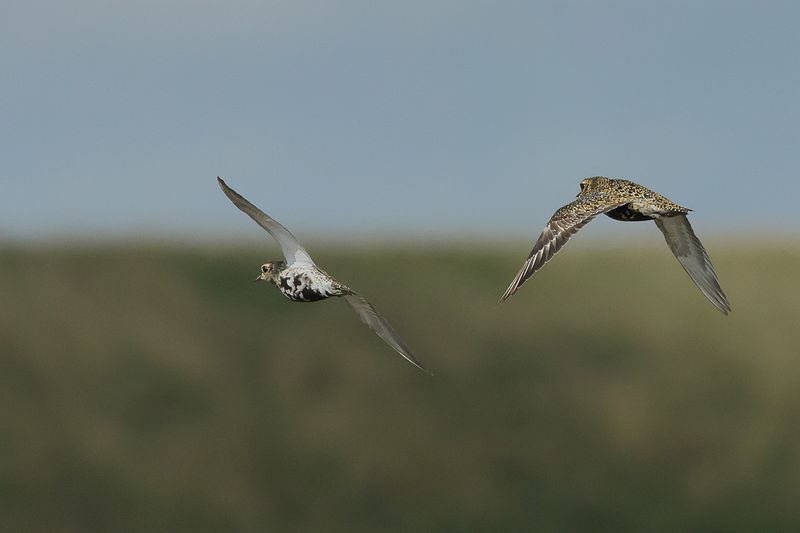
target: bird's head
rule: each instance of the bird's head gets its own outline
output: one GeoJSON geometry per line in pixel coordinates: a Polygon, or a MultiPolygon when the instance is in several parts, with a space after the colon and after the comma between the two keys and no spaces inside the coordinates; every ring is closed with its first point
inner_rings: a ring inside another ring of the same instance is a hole
{"type": "Polygon", "coordinates": [[[586,195],[596,191],[608,188],[612,180],[606,177],[597,176],[582,180],[580,183],[580,193],[576,196],[586,195]]]}
{"type": "Polygon", "coordinates": [[[286,267],[285,263],[281,261],[271,261],[262,265],[260,275],[253,281],[262,281],[275,282],[275,276],[286,267]]]}

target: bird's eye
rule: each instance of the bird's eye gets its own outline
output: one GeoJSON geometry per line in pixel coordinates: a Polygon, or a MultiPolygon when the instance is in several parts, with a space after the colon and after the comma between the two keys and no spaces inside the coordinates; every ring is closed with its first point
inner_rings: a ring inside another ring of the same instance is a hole
{"type": "Polygon", "coordinates": [[[268,270],[268,266],[266,265],[262,265],[261,270],[266,273],[268,270]]]}

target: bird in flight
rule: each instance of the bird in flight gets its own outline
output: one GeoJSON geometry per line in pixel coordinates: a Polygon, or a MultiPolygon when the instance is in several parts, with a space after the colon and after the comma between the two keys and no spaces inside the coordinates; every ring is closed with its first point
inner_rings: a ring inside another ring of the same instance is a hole
{"type": "Polygon", "coordinates": [[[333,297],[344,297],[360,317],[362,321],[390,346],[412,364],[429,374],[431,373],[417,360],[408,346],[392,327],[365,298],[335,279],[316,265],[308,253],[289,230],[263,212],[227,185],[221,178],[217,177],[218,184],[233,204],[246,214],[271,235],[281,247],[285,261],[270,261],[262,265],[260,274],[254,281],[264,281],[275,284],[282,294],[290,300],[297,302],[313,302],[333,297]]]}
{"type": "Polygon", "coordinates": [[[694,233],[686,215],[691,211],[640,185],[627,180],[602,177],[594,177],[582,180],[577,200],[558,209],[545,227],[523,265],[501,298],[502,303],[519,290],[523,283],[555,255],[574,234],[598,215],[603,214],[620,221],[640,221],[653,220],[663,234],[670,249],[696,285],[709,301],[723,313],[727,315],[731,307],[719,284],[714,268],[706,251],[694,233]]]}

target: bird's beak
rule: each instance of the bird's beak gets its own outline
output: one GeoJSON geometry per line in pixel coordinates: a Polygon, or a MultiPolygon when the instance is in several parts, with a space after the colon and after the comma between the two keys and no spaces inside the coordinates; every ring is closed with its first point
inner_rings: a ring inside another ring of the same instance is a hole
{"type": "Polygon", "coordinates": [[[258,277],[253,281],[256,282],[262,281],[262,279],[260,275],[259,277],[258,277]]]}

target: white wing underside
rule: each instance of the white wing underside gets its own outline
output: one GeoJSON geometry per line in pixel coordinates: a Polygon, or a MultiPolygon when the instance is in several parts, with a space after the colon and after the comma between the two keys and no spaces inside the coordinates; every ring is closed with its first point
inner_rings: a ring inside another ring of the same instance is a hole
{"type": "Polygon", "coordinates": [[[308,253],[289,230],[275,220],[270,217],[228,186],[222,179],[218,177],[218,182],[222,190],[233,203],[237,207],[246,214],[271,235],[279,243],[288,266],[297,264],[314,265],[313,261],[308,253]]]}

